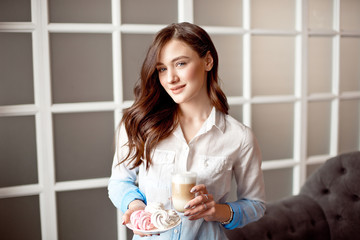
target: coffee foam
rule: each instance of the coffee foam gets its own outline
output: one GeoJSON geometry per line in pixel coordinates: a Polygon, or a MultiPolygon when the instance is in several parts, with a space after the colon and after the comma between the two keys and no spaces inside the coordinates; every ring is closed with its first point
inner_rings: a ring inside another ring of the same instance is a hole
{"type": "Polygon", "coordinates": [[[189,172],[185,172],[187,173],[182,173],[174,174],[172,177],[172,182],[178,184],[191,184],[196,183],[196,174],[189,172]]]}

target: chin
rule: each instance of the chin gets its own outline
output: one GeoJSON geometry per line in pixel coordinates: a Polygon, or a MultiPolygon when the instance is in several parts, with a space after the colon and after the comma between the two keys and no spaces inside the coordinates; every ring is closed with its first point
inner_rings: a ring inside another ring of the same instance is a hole
{"type": "Polygon", "coordinates": [[[180,98],[175,98],[177,97],[173,98],[172,97],[173,101],[177,104],[180,104],[185,102],[184,99],[180,98]]]}
{"type": "Polygon", "coordinates": [[[184,96],[184,94],[171,95],[169,94],[173,101],[178,104],[184,103],[188,101],[189,101],[189,97],[188,96],[184,96]]]}
{"type": "Polygon", "coordinates": [[[169,94],[169,95],[174,102],[178,104],[182,103],[183,102],[183,98],[175,95],[175,96],[171,94],[169,94]]]}
{"type": "Polygon", "coordinates": [[[176,104],[180,104],[184,102],[183,101],[176,99],[173,98],[173,100],[176,104]]]}

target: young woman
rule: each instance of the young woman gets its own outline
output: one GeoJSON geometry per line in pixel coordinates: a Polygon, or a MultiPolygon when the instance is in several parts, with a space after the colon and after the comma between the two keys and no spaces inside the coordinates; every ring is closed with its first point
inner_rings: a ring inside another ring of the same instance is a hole
{"type": "MultiPolygon", "coordinates": [[[[255,138],[251,130],[228,115],[228,102],[218,83],[218,57],[217,52],[208,34],[201,27],[188,23],[170,24],[158,33],[149,49],[141,70],[141,81],[135,86],[135,100],[133,105],[124,112],[119,128],[117,142],[117,151],[114,158],[112,173],[108,186],[109,196],[115,206],[123,212],[123,224],[129,223],[131,213],[136,210],[145,208],[147,202],[162,202],[167,209],[171,208],[171,173],[176,170],[197,172],[197,184],[192,190],[197,196],[187,204],[187,211],[181,215],[182,223],[175,228],[156,236],[147,236],[156,239],[205,239],[226,239],[224,228],[231,229],[243,226],[262,217],[265,210],[264,185],[261,167],[261,154],[255,138]],[[227,202],[233,176],[237,183],[237,201],[227,202]]],[[[145,236],[138,232],[134,232],[134,239],[145,236]]]]}

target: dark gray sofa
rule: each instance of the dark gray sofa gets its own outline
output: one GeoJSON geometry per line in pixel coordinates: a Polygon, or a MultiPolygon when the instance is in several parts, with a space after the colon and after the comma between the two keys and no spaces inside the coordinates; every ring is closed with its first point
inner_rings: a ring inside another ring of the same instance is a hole
{"type": "Polygon", "coordinates": [[[284,239],[307,240],[329,240],[360,239],[360,152],[353,152],[340,155],[330,159],[323,164],[315,173],[310,176],[302,188],[299,195],[293,196],[274,202],[268,203],[265,216],[258,221],[249,224],[242,228],[227,231],[226,233],[230,240],[280,240],[284,239]]]}

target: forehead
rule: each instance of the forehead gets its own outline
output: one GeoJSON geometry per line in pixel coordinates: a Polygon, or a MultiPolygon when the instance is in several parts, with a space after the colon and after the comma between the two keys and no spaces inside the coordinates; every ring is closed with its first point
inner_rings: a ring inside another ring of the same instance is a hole
{"type": "Polygon", "coordinates": [[[165,63],[171,61],[176,58],[182,56],[190,57],[197,56],[197,54],[188,44],[183,41],[175,39],[172,39],[166,43],[161,49],[157,60],[160,62],[165,63]]]}

